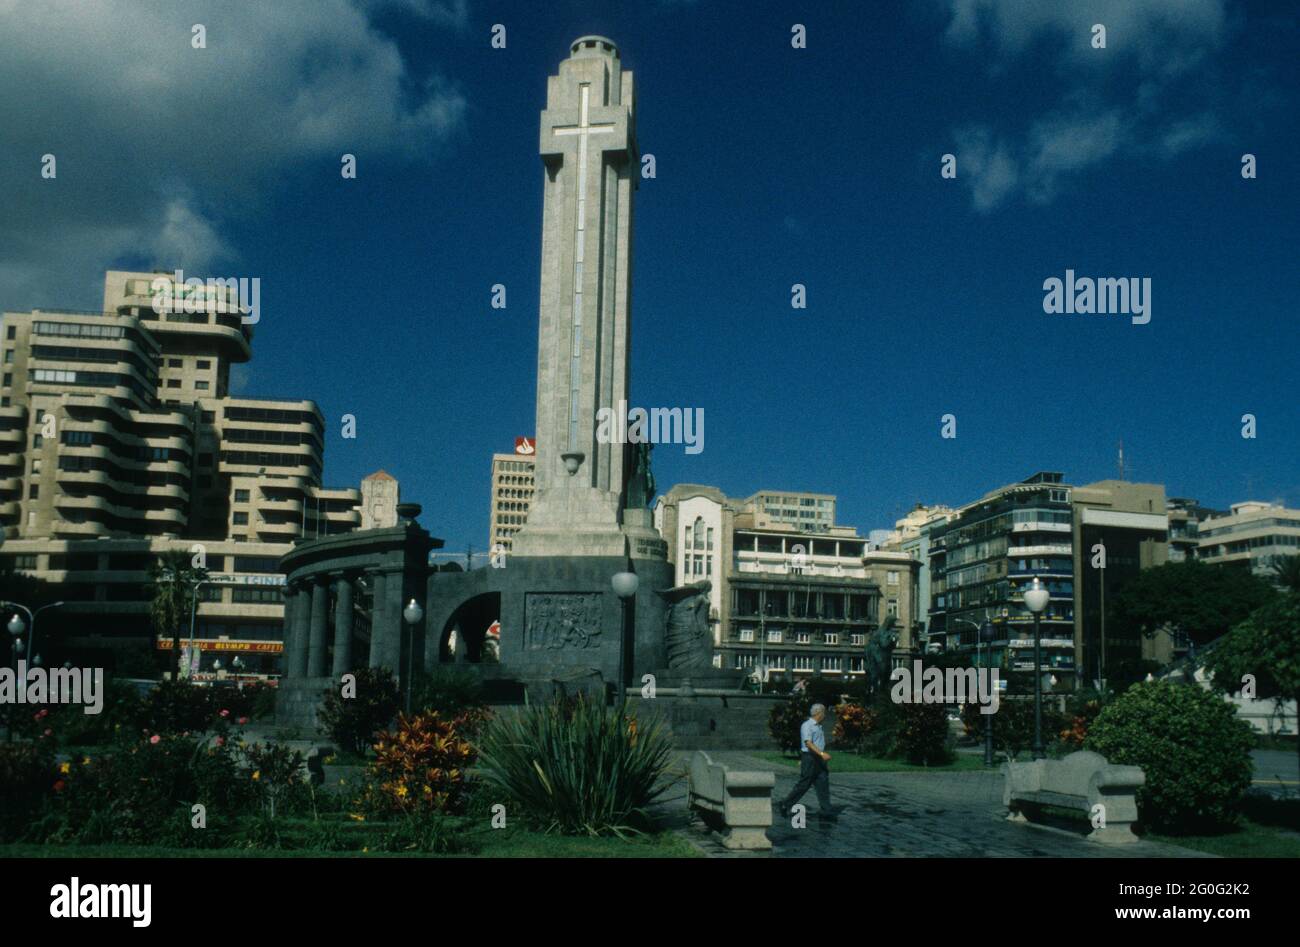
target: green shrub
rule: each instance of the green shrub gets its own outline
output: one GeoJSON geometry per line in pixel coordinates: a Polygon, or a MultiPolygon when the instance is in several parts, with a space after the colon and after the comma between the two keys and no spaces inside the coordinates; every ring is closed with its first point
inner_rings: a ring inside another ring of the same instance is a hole
{"type": "Polygon", "coordinates": [[[866,707],[859,703],[847,702],[837,706],[835,710],[836,722],[832,732],[832,743],[835,748],[855,751],[860,749],[875,726],[877,714],[876,709],[866,707]]]}
{"type": "Polygon", "coordinates": [[[383,668],[364,668],[355,671],[355,697],[343,697],[341,686],[336,684],[324,692],[319,711],[321,731],[339,744],[340,748],[361,757],[370,746],[376,733],[387,728],[397,714],[401,702],[397,684],[390,670],[383,668]]]}
{"type": "MultiPolygon", "coordinates": [[[[1035,731],[1034,702],[1030,699],[1008,699],[1004,697],[999,702],[997,711],[991,715],[994,748],[1000,754],[1004,754],[1013,760],[1032,749],[1035,731]]],[[[1071,728],[1071,722],[1058,710],[1055,700],[1045,699],[1042,706],[1042,730],[1045,750],[1058,746],[1063,732],[1071,728]]],[[[961,714],[967,733],[982,739],[986,715],[982,714],[978,703],[968,703],[962,707],[961,714]]],[[[1077,749],[1076,745],[1068,749],[1077,749]]]]}
{"type": "Polygon", "coordinates": [[[209,745],[207,739],[156,735],[132,746],[63,764],[59,767],[63,788],[53,797],[54,810],[64,827],[53,831],[62,838],[92,836],[98,841],[148,845],[159,841],[176,826],[169,826],[179,808],[186,816],[187,827],[193,803],[202,803],[211,815],[235,812],[249,800],[247,780],[241,776],[236,760],[227,746],[209,745]]]}
{"type": "Polygon", "coordinates": [[[46,742],[38,741],[33,743],[0,744],[0,841],[14,841],[27,835],[47,796],[64,788],[63,781],[55,768],[52,747],[46,742]]]}
{"type": "Polygon", "coordinates": [[[196,686],[186,681],[167,680],[162,682],[144,698],[140,723],[142,728],[154,733],[172,734],[191,731],[198,732],[204,731],[215,721],[216,713],[213,703],[213,689],[206,687],[196,686]]]}
{"type": "Polygon", "coordinates": [[[124,732],[130,739],[138,735],[144,726],[144,701],[135,685],[107,677],[104,686],[104,700],[102,712],[97,714],[86,714],[81,706],[71,705],[59,707],[52,716],[55,734],[62,745],[97,746],[114,744],[124,732]]]}
{"type": "Polygon", "coordinates": [[[437,667],[429,672],[418,674],[414,680],[411,706],[415,713],[436,713],[445,719],[455,717],[466,711],[484,706],[483,686],[479,675],[469,669],[451,667],[437,667]]]}
{"type": "Polygon", "coordinates": [[[1192,684],[1155,681],[1135,685],[1103,709],[1088,732],[1084,748],[1100,753],[1111,763],[1141,766],[1147,779],[1136,793],[1141,822],[1148,828],[1171,833],[1188,833],[1232,824],[1252,777],[1251,749],[1254,742],[1250,726],[1236,717],[1236,708],[1217,694],[1192,684]]]}
{"type": "Polygon", "coordinates": [[[495,718],[488,725],[479,744],[480,766],[486,784],[498,791],[511,814],[518,812],[526,823],[546,832],[599,835],[610,833],[620,836],[649,827],[648,807],[669,785],[662,777],[672,755],[672,742],[657,721],[645,725],[626,713],[626,703],[610,709],[597,702],[581,699],[529,706],[495,718]]]}
{"type": "Polygon", "coordinates": [[[779,749],[785,752],[800,752],[800,731],[802,723],[808,718],[808,712],[811,705],[802,695],[794,695],[787,699],[773,705],[769,715],[768,730],[771,737],[779,749]]]}
{"type": "Polygon", "coordinates": [[[305,756],[282,743],[268,742],[248,745],[242,751],[244,765],[248,773],[253,796],[261,806],[263,813],[273,819],[285,812],[285,804],[296,789],[301,789],[303,782],[301,775],[305,762],[305,756]]]}
{"type": "Polygon", "coordinates": [[[932,765],[947,762],[950,756],[948,745],[949,729],[946,709],[942,704],[930,703],[909,703],[898,705],[900,719],[892,755],[901,756],[909,762],[918,765],[932,765]]]}

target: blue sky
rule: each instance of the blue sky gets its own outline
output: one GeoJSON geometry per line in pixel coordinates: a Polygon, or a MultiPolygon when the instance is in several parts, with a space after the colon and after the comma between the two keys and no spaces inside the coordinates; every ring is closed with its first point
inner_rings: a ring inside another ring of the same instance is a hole
{"type": "Polygon", "coordinates": [[[1300,505],[1300,430],[1296,410],[1296,251],[1300,212],[1297,16],[1284,5],[1203,0],[1108,0],[1094,4],[971,0],[895,3],[584,3],[374,2],[14,4],[0,3],[0,308],[98,307],[104,269],[139,267],[261,278],[262,314],[240,395],[316,399],[327,417],[326,482],[341,487],[382,466],[426,509],[421,521],[453,549],[486,545],[490,454],[533,432],[542,170],[535,148],[547,80],[575,37],[591,32],[613,37],[637,80],[639,145],[658,165],[636,194],[632,391],[636,405],[704,408],[704,452],[661,445],[654,456],[657,483],[708,482],[738,497],[766,487],[838,493],[842,523],[885,528],[917,502],[960,504],[1039,469],[1061,470],[1075,484],[1114,475],[1121,438],[1131,476],[1219,507],[1251,497],[1300,505]],[[1080,276],[1151,278],[1151,322],[1139,327],[1124,316],[1044,314],[1042,282],[1071,268],[1080,276]],[[58,154],[58,182],[39,180],[39,155],[58,154]],[[808,309],[790,309],[790,285],[807,285],[808,309]],[[340,178],[342,153],[358,156],[357,180],[340,178]],[[1258,179],[1242,180],[1241,154],[1257,155],[1258,179]],[[189,47],[193,23],[206,25],[208,49],[189,47]],[[1090,47],[1092,23],[1107,25],[1107,49],[1090,47]],[[957,155],[957,179],[940,178],[942,154],[957,155]],[[806,24],[807,49],[791,48],[791,24],[806,24]],[[357,416],[357,439],[340,438],[342,414],[357,416]],[[494,283],[507,286],[507,310],[489,306],[494,283]],[[957,416],[957,438],[940,438],[942,415],[957,416]],[[489,46],[494,23],[506,25],[506,49],[489,46]],[[1240,437],[1245,413],[1257,416],[1258,437],[1240,437]]]}

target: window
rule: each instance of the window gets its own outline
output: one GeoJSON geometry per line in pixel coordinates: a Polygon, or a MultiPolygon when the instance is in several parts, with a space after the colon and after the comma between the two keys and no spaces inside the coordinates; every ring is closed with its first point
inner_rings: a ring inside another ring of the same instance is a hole
{"type": "Polygon", "coordinates": [[[809,671],[813,670],[813,657],[809,655],[795,655],[793,658],[793,670],[798,671],[809,671]]]}
{"type": "Polygon", "coordinates": [[[236,489],[234,492],[234,500],[238,503],[245,503],[249,501],[250,497],[250,491],[246,489],[236,489]]]}
{"type": "Polygon", "coordinates": [[[854,633],[850,635],[850,644],[856,646],[865,645],[865,635],[861,633],[854,633]]]}
{"type": "Polygon", "coordinates": [[[13,357],[14,353],[13,349],[6,349],[4,355],[4,364],[13,364],[13,357]]]}
{"type": "Polygon", "coordinates": [[[837,645],[839,636],[838,633],[832,632],[826,632],[824,635],[824,643],[828,645],[837,645]]]}
{"type": "Polygon", "coordinates": [[[197,360],[197,369],[209,369],[211,364],[209,360],[197,360]]]}
{"type": "Polygon", "coordinates": [[[896,571],[890,570],[887,575],[887,586],[899,586],[899,573],[896,571]]]}
{"type": "Polygon", "coordinates": [[[770,643],[780,643],[782,640],[782,631],[778,630],[769,630],[767,633],[767,641],[770,643]]]}
{"type": "Polygon", "coordinates": [[[739,641],[744,642],[754,642],[754,633],[753,629],[741,629],[739,632],[739,641]]]}
{"type": "Polygon", "coordinates": [[[15,339],[16,333],[16,327],[10,325],[7,329],[7,339],[11,340],[15,339]]]}
{"type": "Polygon", "coordinates": [[[183,367],[183,360],[179,358],[168,358],[167,363],[168,367],[183,367]]]}
{"type": "Polygon", "coordinates": [[[796,643],[803,644],[809,644],[811,640],[811,635],[807,632],[796,632],[796,643]]]}
{"type": "Polygon", "coordinates": [[[181,388],[181,383],[180,379],[168,379],[166,383],[166,388],[181,388]]]}
{"type": "Polygon", "coordinates": [[[233,525],[248,525],[248,514],[245,512],[235,512],[233,515],[233,525]]]}
{"type": "Polygon", "coordinates": [[[887,604],[887,615],[891,617],[898,617],[899,612],[898,609],[898,602],[894,599],[890,599],[887,604]]]}
{"type": "Polygon", "coordinates": [[[837,656],[832,657],[822,657],[822,670],[839,672],[841,669],[841,658],[837,656]]]}
{"type": "Polygon", "coordinates": [[[6,372],[3,376],[3,387],[10,387],[12,384],[12,373],[6,372]]]}
{"type": "Polygon", "coordinates": [[[200,380],[195,382],[195,390],[209,390],[209,382],[200,380]]]}

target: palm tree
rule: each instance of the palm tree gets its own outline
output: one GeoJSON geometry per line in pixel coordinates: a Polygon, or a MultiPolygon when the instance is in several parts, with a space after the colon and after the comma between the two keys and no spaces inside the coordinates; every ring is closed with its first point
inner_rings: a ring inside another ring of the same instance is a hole
{"type": "Polygon", "coordinates": [[[190,553],[184,550],[173,550],[164,553],[149,569],[150,604],[149,609],[150,619],[156,633],[160,635],[170,632],[172,636],[174,660],[174,679],[180,678],[180,649],[181,629],[190,617],[199,584],[209,579],[208,569],[194,565],[190,553]]]}
{"type": "Polygon", "coordinates": [[[1284,589],[1300,593],[1300,554],[1274,556],[1270,558],[1269,565],[1274,574],[1275,581],[1284,589]]]}

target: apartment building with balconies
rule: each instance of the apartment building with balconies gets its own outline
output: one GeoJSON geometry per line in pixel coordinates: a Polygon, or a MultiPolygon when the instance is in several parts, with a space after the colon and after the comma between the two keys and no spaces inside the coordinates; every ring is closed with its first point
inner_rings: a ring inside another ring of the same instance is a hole
{"type": "Polygon", "coordinates": [[[219,286],[181,307],[153,306],[157,288],[171,279],[170,274],[108,271],[101,311],[39,309],[2,315],[0,398],[0,564],[58,584],[65,604],[41,617],[62,647],[101,652],[98,662],[112,664],[112,650],[146,641],[150,647],[170,648],[171,640],[156,640],[147,618],[147,569],[164,551],[201,549],[213,578],[199,604],[196,626],[205,652],[236,652],[244,665],[270,673],[280,648],[283,607],[277,564],[295,539],[349,531],[360,526],[360,490],[323,488],[324,420],[314,401],[235,398],[229,394],[230,367],[250,360],[253,325],[232,288],[219,286]]]}

